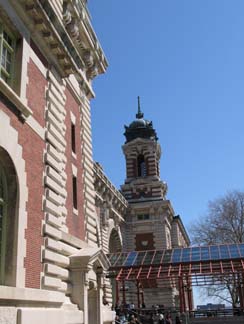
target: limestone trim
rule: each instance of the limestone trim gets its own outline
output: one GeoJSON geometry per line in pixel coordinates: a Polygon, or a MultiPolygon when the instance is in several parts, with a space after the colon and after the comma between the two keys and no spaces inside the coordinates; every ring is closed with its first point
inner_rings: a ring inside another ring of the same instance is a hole
{"type": "Polygon", "coordinates": [[[80,250],[75,254],[70,256],[70,268],[74,271],[83,270],[89,268],[93,265],[97,265],[97,268],[103,268],[101,269],[106,270],[109,268],[110,264],[108,259],[101,248],[93,247],[87,247],[80,250]]]}
{"type": "Polygon", "coordinates": [[[15,106],[20,112],[21,116],[24,120],[34,113],[32,111],[29,107],[28,107],[20,97],[15,93],[13,89],[9,86],[1,79],[0,80],[0,90],[15,106]]]}
{"type": "Polygon", "coordinates": [[[40,138],[44,140],[45,138],[45,128],[42,127],[33,117],[34,116],[28,116],[30,117],[26,120],[26,124],[28,124],[31,128],[40,138]]]}
{"type": "MultiPolygon", "coordinates": [[[[44,175],[45,195],[43,201],[43,207],[45,214],[45,218],[43,226],[43,235],[45,239],[45,246],[43,247],[42,258],[45,265],[42,280],[42,288],[49,290],[63,291],[66,295],[70,295],[69,272],[66,268],[69,266],[69,255],[74,253],[77,249],[62,242],[62,233],[68,231],[66,224],[67,211],[66,206],[66,196],[67,198],[66,183],[67,177],[65,173],[67,159],[65,155],[66,144],[65,137],[65,118],[66,114],[65,105],[66,100],[65,91],[65,82],[56,76],[55,71],[48,70],[47,73],[48,84],[46,98],[46,128],[45,137],[49,140],[46,144],[46,151],[44,154],[45,170],[44,175]]],[[[75,166],[71,165],[74,172],[75,166]]]]}
{"type": "Polygon", "coordinates": [[[63,293],[59,292],[49,291],[37,289],[27,288],[20,288],[14,287],[0,286],[0,292],[1,290],[0,299],[1,304],[10,300],[14,302],[22,304],[26,302],[30,303],[31,302],[47,304],[51,303],[52,304],[61,304],[65,301],[65,297],[63,293]]]}
{"type": "Polygon", "coordinates": [[[85,222],[86,240],[90,245],[94,246],[98,246],[98,241],[96,236],[97,228],[97,219],[95,209],[95,199],[94,180],[93,165],[87,165],[86,170],[84,167],[86,161],[93,161],[92,154],[92,147],[91,138],[88,139],[85,135],[86,124],[84,128],[84,120],[87,120],[89,125],[91,124],[90,117],[90,101],[86,98],[81,106],[80,111],[81,115],[80,120],[81,126],[81,139],[82,147],[81,145],[82,155],[82,161],[81,161],[83,168],[83,174],[82,176],[84,185],[83,189],[84,199],[84,208],[85,222]],[[92,226],[88,225],[91,224],[92,226]]]}
{"type": "Polygon", "coordinates": [[[2,111],[0,111],[0,127],[1,131],[0,144],[1,147],[6,150],[12,160],[15,167],[18,179],[18,183],[22,185],[18,187],[19,195],[19,200],[17,212],[18,221],[17,247],[16,256],[17,254],[16,267],[16,287],[25,287],[25,276],[24,259],[26,255],[26,247],[25,230],[27,227],[27,217],[26,204],[28,199],[28,195],[27,180],[25,169],[25,162],[22,156],[22,148],[18,141],[18,134],[16,130],[11,126],[10,122],[10,118],[2,111]],[[8,139],[6,142],[6,137],[8,139]]]}

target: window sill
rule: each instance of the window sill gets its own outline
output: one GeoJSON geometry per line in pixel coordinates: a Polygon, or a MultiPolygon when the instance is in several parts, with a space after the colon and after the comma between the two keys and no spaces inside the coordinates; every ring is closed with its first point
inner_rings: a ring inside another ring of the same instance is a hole
{"type": "Polygon", "coordinates": [[[77,217],[78,215],[78,209],[73,208],[73,215],[74,213],[77,217]]]}
{"type": "Polygon", "coordinates": [[[1,78],[0,81],[0,92],[2,92],[15,106],[21,113],[21,115],[24,120],[28,118],[29,116],[33,114],[32,110],[26,105],[18,95],[14,92],[12,88],[5,83],[1,78]]]}
{"type": "Polygon", "coordinates": [[[75,154],[72,150],[72,156],[74,159],[78,159],[77,158],[76,152],[75,154]]]}

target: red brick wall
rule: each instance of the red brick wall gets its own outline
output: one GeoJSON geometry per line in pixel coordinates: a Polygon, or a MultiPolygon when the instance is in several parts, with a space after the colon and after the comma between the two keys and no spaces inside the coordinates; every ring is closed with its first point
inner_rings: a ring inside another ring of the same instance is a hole
{"type": "MultiPolygon", "coordinates": [[[[28,200],[26,205],[27,215],[27,228],[25,232],[25,237],[27,241],[27,250],[24,265],[26,269],[26,287],[35,288],[40,288],[41,256],[41,247],[43,240],[41,234],[43,214],[42,207],[42,203],[43,187],[42,183],[43,175],[43,157],[44,143],[36,133],[26,124],[19,120],[16,114],[17,111],[9,101],[0,99],[0,109],[10,116],[11,126],[17,130],[18,134],[18,143],[23,147],[22,156],[25,161],[26,172],[27,174],[28,200]]],[[[19,178],[18,180],[20,189],[22,184],[19,178]]],[[[39,105],[39,109],[43,109],[43,106],[39,105]]]]}
{"type": "Polygon", "coordinates": [[[46,92],[47,82],[46,80],[40,71],[31,59],[28,65],[28,77],[27,92],[28,106],[32,109],[33,113],[33,117],[39,122],[41,126],[45,127],[45,122],[44,109],[46,101],[45,96],[46,98],[46,92]]]}
{"type": "Polygon", "coordinates": [[[84,221],[84,208],[83,206],[84,202],[83,191],[82,174],[83,170],[81,164],[81,141],[80,134],[81,130],[80,125],[80,119],[79,104],[74,98],[71,92],[66,88],[66,118],[65,122],[66,126],[66,140],[67,144],[66,149],[67,163],[66,167],[67,179],[66,188],[68,193],[66,203],[66,207],[68,211],[67,220],[67,224],[69,231],[69,233],[83,240],[85,238],[84,221]],[[73,196],[72,179],[73,175],[72,170],[72,164],[77,167],[78,172],[77,175],[77,194],[78,215],[73,214],[73,196]],[[72,157],[71,136],[71,123],[70,110],[76,118],[75,130],[76,132],[75,136],[76,142],[76,158],[72,157]]]}

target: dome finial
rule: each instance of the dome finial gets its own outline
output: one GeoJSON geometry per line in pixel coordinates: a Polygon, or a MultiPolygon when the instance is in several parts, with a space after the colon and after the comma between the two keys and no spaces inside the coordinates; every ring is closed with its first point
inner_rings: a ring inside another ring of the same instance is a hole
{"type": "Polygon", "coordinates": [[[140,98],[138,95],[138,113],[136,114],[136,118],[143,118],[144,114],[141,112],[140,105],[140,98]]]}

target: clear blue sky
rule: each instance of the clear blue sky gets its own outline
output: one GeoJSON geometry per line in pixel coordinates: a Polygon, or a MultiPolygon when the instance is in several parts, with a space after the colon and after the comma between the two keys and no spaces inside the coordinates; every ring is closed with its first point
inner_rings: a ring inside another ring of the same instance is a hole
{"type": "Polygon", "coordinates": [[[163,154],[161,160],[161,178],[168,183],[168,193],[167,198],[171,200],[176,214],[180,214],[187,228],[196,219],[202,216],[206,212],[208,201],[216,198],[233,189],[244,190],[244,39],[244,0],[155,0],[151,1],[141,0],[88,0],[93,25],[109,63],[109,67],[105,75],[98,76],[94,82],[96,97],[92,102],[92,118],[94,159],[102,164],[107,175],[118,188],[125,180],[125,161],[121,147],[124,142],[124,124],[128,125],[134,119],[137,108],[137,95],[141,96],[141,106],[145,118],[153,121],[154,126],[157,131],[163,154]]]}

